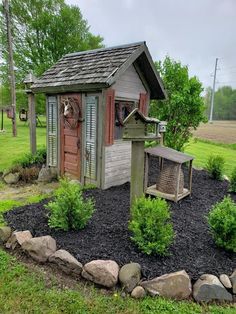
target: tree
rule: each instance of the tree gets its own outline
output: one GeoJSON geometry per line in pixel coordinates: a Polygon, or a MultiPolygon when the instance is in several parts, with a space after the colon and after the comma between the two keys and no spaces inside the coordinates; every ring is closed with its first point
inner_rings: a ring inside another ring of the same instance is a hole
{"type": "Polygon", "coordinates": [[[204,110],[205,110],[204,101],[201,95],[203,88],[199,80],[195,76],[189,78],[188,67],[184,66],[167,56],[163,62],[156,62],[155,65],[161,76],[164,83],[164,86],[168,96],[167,100],[161,101],[152,101],[150,109],[150,116],[156,117],[160,119],[168,122],[167,129],[165,136],[165,142],[166,146],[176,149],[180,151],[184,149],[184,145],[188,142],[192,134],[191,133],[193,129],[196,129],[201,121],[205,121],[204,110]]]}
{"type": "MultiPolygon", "coordinates": [[[[236,89],[234,89],[230,86],[221,86],[215,93],[214,100],[214,104],[213,119],[216,120],[236,120],[236,89]]],[[[208,110],[206,111],[209,113],[211,93],[212,92],[211,88],[208,87],[206,90],[205,100],[206,106],[208,110]]],[[[209,117],[209,115],[206,116],[209,117]]]]}
{"type": "MultiPolygon", "coordinates": [[[[37,76],[39,76],[63,56],[68,53],[80,51],[102,47],[103,38],[92,34],[89,30],[88,22],[83,17],[79,7],[65,4],[64,0],[11,0],[11,12],[13,23],[14,58],[16,70],[16,80],[18,84],[18,89],[22,89],[22,82],[27,73],[31,71],[37,76]]],[[[1,19],[1,33],[3,49],[3,59],[7,61],[7,55],[5,39],[5,30],[4,19],[1,19]]],[[[6,66],[3,64],[1,68],[3,75],[3,85],[7,80],[7,73],[6,66]]]]}

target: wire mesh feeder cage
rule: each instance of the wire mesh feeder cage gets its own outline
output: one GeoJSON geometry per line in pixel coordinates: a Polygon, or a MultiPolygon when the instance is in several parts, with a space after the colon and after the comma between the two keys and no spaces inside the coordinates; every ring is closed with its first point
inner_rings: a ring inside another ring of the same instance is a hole
{"type": "MultiPolygon", "coordinates": [[[[178,179],[178,165],[176,164],[167,164],[169,165],[164,165],[162,171],[161,169],[160,174],[157,179],[156,188],[158,190],[161,192],[169,194],[176,194],[177,188],[176,183],[178,179]]],[[[184,174],[182,168],[180,168],[178,194],[182,194],[184,190],[184,174]]]]}
{"type": "Polygon", "coordinates": [[[145,149],[145,170],[144,189],[144,193],[150,195],[167,199],[172,201],[177,202],[181,199],[191,194],[192,184],[192,163],[194,158],[188,155],[166,147],[160,145],[155,147],[145,149]],[[159,165],[160,169],[157,174],[157,180],[155,184],[149,185],[149,166],[150,156],[157,157],[156,161],[157,163],[159,159],[159,165]],[[188,177],[186,174],[185,178],[187,182],[185,182],[182,167],[184,163],[188,163],[188,177]]]}

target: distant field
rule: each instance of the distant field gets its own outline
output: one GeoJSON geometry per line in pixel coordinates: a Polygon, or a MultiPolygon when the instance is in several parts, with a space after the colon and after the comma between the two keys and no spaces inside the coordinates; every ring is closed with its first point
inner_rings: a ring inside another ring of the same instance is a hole
{"type": "Polygon", "coordinates": [[[196,137],[209,140],[216,142],[227,144],[232,144],[236,143],[236,121],[213,121],[213,123],[211,123],[201,124],[199,128],[195,131],[194,132],[194,137],[196,137]]]}

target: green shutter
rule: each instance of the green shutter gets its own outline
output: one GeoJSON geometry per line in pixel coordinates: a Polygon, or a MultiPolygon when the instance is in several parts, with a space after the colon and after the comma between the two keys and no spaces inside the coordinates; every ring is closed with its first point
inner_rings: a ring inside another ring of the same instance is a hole
{"type": "Polygon", "coordinates": [[[58,111],[57,100],[56,96],[50,96],[48,97],[47,108],[47,114],[48,112],[47,119],[47,138],[48,136],[47,145],[47,152],[48,166],[55,167],[57,167],[58,151],[58,111]]]}

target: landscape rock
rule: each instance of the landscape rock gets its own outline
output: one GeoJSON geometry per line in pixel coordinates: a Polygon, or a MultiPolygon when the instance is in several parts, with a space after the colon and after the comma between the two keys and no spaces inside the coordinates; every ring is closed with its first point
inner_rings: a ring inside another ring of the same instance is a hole
{"type": "Polygon", "coordinates": [[[78,261],[68,252],[65,250],[61,249],[57,251],[49,257],[49,262],[51,262],[57,264],[59,268],[63,271],[68,274],[71,274],[80,275],[82,271],[83,267],[83,265],[78,261]]]}
{"type": "Polygon", "coordinates": [[[232,286],[231,282],[229,278],[226,274],[221,274],[219,278],[220,278],[221,283],[223,284],[225,288],[230,289],[232,288],[232,286]]]}
{"type": "Polygon", "coordinates": [[[50,256],[51,255],[56,252],[56,241],[50,236],[44,236],[40,237],[36,237],[26,241],[22,244],[22,249],[25,251],[35,260],[43,263],[47,261],[50,256]]]}
{"type": "Polygon", "coordinates": [[[41,170],[40,171],[38,176],[38,180],[36,181],[41,182],[50,182],[55,179],[57,178],[57,171],[53,168],[42,166],[41,170]]]}
{"type": "Polygon", "coordinates": [[[142,282],[141,285],[147,292],[153,296],[158,295],[169,298],[180,300],[188,298],[191,294],[192,290],[190,278],[188,274],[184,271],[184,270],[172,273],[163,275],[159,277],[157,277],[151,280],[142,282]]]}
{"type": "Polygon", "coordinates": [[[126,292],[131,292],[139,282],[141,278],[141,266],[137,263],[130,263],[121,267],[119,274],[119,280],[124,288],[126,292]]]}
{"type": "Polygon", "coordinates": [[[139,299],[144,298],[146,294],[145,289],[141,286],[136,286],[133,290],[131,294],[131,298],[132,297],[136,299],[139,299]]]}
{"type": "Polygon", "coordinates": [[[110,288],[116,285],[116,284],[118,280],[119,268],[118,264],[114,261],[110,260],[94,260],[84,265],[84,268],[82,272],[82,276],[86,279],[87,279],[97,284],[110,288]]]}
{"type": "Polygon", "coordinates": [[[236,268],[230,277],[231,283],[232,283],[233,293],[236,294],[236,268]]]}
{"type": "Polygon", "coordinates": [[[22,246],[24,242],[31,239],[32,237],[32,235],[30,231],[26,230],[24,231],[14,231],[11,236],[8,240],[5,246],[6,246],[6,248],[10,249],[10,248],[14,250],[15,249],[17,245],[22,246]]]}
{"type": "Polygon", "coordinates": [[[4,227],[0,227],[0,241],[1,243],[5,243],[10,237],[12,232],[11,228],[7,226],[2,226],[4,227]]]}
{"type": "Polygon", "coordinates": [[[204,301],[204,302],[215,301],[215,300],[220,301],[232,301],[232,296],[225,288],[217,277],[213,275],[209,274],[204,274],[197,280],[193,287],[193,296],[195,300],[199,302],[204,301]]]}
{"type": "Polygon", "coordinates": [[[15,184],[19,181],[20,177],[20,173],[18,172],[14,173],[9,173],[5,175],[3,179],[4,179],[5,183],[10,184],[15,184]]]}

